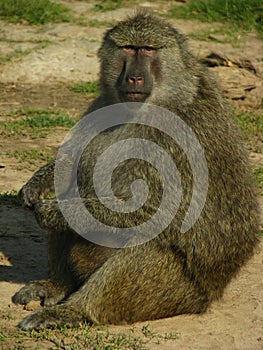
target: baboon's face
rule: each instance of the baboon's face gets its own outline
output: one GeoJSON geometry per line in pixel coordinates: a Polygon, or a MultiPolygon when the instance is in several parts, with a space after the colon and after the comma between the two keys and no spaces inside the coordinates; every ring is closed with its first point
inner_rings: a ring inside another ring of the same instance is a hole
{"type": "Polygon", "coordinates": [[[138,47],[129,45],[117,48],[119,51],[118,68],[119,66],[118,79],[116,83],[116,88],[120,102],[144,102],[151,94],[154,82],[160,73],[160,66],[158,56],[158,50],[150,46],[138,47]]]}
{"type": "MultiPolygon", "coordinates": [[[[174,88],[171,87],[174,82],[175,68],[181,74],[184,68],[182,60],[180,58],[180,48],[179,41],[183,42],[184,38],[171,26],[161,19],[142,12],[135,17],[121,22],[106,33],[101,48],[99,49],[98,56],[101,62],[101,71],[100,82],[102,93],[107,99],[108,103],[129,102],[135,102],[160,101],[166,99],[170,92],[174,97],[174,88]]],[[[178,88],[178,93],[182,94],[181,88],[178,88]]]]}

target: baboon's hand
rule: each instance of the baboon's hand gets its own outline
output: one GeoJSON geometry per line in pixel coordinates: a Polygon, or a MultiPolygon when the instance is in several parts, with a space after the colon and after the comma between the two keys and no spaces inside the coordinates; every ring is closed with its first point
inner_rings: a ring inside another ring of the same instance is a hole
{"type": "Polygon", "coordinates": [[[22,201],[22,205],[27,208],[33,208],[35,204],[39,199],[41,194],[41,190],[39,186],[32,186],[32,185],[29,180],[29,182],[22,187],[19,193],[19,195],[22,201]]]}
{"type": "Polygon", "coordinates": [[[36,281],[32,282],[21,288],[18,292],[13,295],[12,299],[13,303],[18,304],[26,305],[33,300],[41,300],[41,303],[45,306],[49,306],[54,305],[64,299],[67,293],[67,288],[54,282],[50,280],[42,280],[40,281],[36,281]]]}
{"type": "Polygon", "coordinates": [[[22,188],[19,193],[22,200],[22,206],[29,208],[33,208],[36,203],[40,198],[44,198],[47,194],[54,191],[54,168],[55,164],[56,163],[52,162],[40,168],[32,177],[22,188]]]}

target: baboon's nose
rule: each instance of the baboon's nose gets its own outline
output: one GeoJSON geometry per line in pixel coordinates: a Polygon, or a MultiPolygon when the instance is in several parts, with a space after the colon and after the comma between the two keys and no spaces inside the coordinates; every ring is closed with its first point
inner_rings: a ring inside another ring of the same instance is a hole
{"type": "Polygon", "coordinates": [[[132,85],[143,85],[144,83],[144,78],[140,76],[136,76],[132,75],[133,76],[129,76],[128,79],[128,83],[132,85]]]}

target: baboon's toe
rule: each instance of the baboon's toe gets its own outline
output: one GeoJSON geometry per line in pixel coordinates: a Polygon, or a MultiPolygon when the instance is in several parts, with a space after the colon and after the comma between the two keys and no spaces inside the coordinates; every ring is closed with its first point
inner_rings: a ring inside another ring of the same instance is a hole
{"type": "Polygon", "coordinates": [[[44,298],[44,293],[39,290],[32,288],[32,285],[26,285],[25,287],[21,288],[18,292],[14,294],[12,298],[12,302],[16,304],[26,305],[27,304],[32,300],[40,300],[43,296],[44,298]]]}
{"type": "Polygon", "coordinates": [[[25,331],[34,329],[39,330],[45,328],[55,328],[57,325],[56,319],[50,319],[52,318],[46,319],[42,310],[39,311],[39,310],[34,312],[25,318],[20,322],[18,326],[20,329],[25,331]]]}
{"type": "Polygon", "coordinates": [[[12,298],[12,302],[16,304],[26,305],[33,300],[40,300],[44,306],[49,306],[54,305],[61,301],[61,300],[65,298],[66,293],[64,289],[60,286],[58,286],[52,282],[48,280],[40,281],[33,282],[21,288],[18,292],[14,294],[12,298]]]}
{"type": "Polygon", "coordinates": [[[79,325],[79,323],[85,321],[85,319],[81,313],[74,309],[63,304],[55,306],[43,308],[43,309],[34,312],[25,318],[19,323],[18,327],[23,330],[29,330],[34,329],[39,330],[45,328],[53,328],[65,326],[73,327],[79,325]]]}

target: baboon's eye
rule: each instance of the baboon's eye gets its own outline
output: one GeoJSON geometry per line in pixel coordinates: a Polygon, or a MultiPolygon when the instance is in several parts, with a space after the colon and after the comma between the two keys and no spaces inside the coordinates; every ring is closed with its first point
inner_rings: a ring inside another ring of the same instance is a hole
{"type": "Polygon", "coordinates": [[[157,51],[157,49],[152,47],[147,46],[145,47],[140,48],[141,53],[145,55],[149,55],[149,56],[153,54],[157,51]]]}
{"type": "Polygon", "coordinates": [[[156,49],[152,47],[146,46],[147,47],[142,47],[142,50],[147,52],[156,51],[156,49]]]}
{"type": "Polygon", "coordinates": [[[126,53],[130,54],[134,54],[136,52],[136,48],[133,46],[129,46],[131,45],[122,47],[122,50],[126,53]]]}
{"type": "Polygon", "coordinates": [[[152,47],[147,46],[143,47],[139,47],[128,45],[126,46],[124,46],[121,48],[125,53],[130,54],[140,53],[141,54],[150,56],[151,55],[157,51],[157,49],[152,47]]]}

